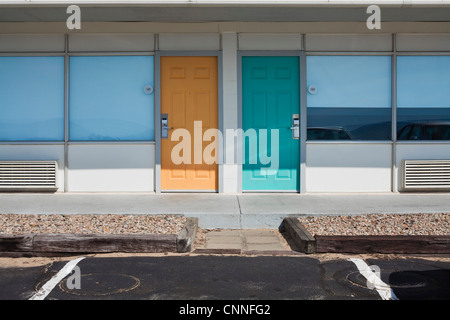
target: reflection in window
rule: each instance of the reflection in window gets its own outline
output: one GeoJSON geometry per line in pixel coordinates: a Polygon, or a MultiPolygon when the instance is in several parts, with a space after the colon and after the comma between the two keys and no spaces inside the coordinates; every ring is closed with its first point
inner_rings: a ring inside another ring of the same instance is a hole
{"type": "Polygon", "coordinates": [[[308,140],[391,140],[391,58],[387,56],[307,56],[307,79],[308,87],[313,86],[318,90],[308,92],[307,101],[307,108],[308,140]]]}
{"type": "Polygon", "coordinates": [[[343,128],[308,128],[307,131],[307,140],[351,140],[351,137],[349,133],[343,128]]]}
{"type": "Polygon", "coordinates": [[[153,57],[149,56],[81,56],[70,58],[70,75],[69,114],[70,132],[69,136],[71,140],[154,140],[154,105],[153,95],[145,92],[146,86],[153,85],[153,57]]]}
{"type": "Polygon", "coordinates": [[[0,57],[0,140],[7,141],[64,141],[64,57],[0,57]]]}
{"type": "Polygon", "coordinates": [[[398,140],[450,140],[450,123],[435,123],[431,122],[429,123],[419,123],[407,124],[403,126],[399,131],[398,140]]]}
{"type": "Polygon", "coordinates": [[[450,140],[450,56],[402,56],[397,58],[397,116],[398,140],[450,140]]]}

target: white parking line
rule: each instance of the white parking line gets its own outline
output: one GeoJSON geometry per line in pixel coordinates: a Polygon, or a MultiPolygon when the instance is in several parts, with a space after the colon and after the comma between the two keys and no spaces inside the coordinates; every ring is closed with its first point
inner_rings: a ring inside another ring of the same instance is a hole
{"type": "Polygon", "coordinates": [[[380,296],[384,300],[399,300],[388,284],[384,283],[372,270],[362,259],[350,258],[348,260],[353,262],[356,266],[361,274],[367,279],[367,283],[372,285],[372,287],[376,289],[380,296]]]}
{"type": "Polygon", "coordinates": [[[41,287],[39,291],[30,298],[29,300],[44,300],[46,297],[62,279],[72,272],[73,268],[82,260],[86,258],[84,257],[80,257],[82,258],[75,259],[67,263],[60,271],[41,287]]]}

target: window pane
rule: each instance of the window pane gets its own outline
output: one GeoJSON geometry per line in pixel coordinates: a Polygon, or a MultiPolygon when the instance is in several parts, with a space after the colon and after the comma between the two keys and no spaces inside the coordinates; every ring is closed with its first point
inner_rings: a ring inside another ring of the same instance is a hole
{"type": "Polygon", "coordinates": [[[0,140],[9,141],[51,141],[64,140],[64,57],[0,57],[0,140]]]}
{"type": "Polygon", "coordinates": [[[391,58],[387,56],[308,56],[307,61],[307,77],[308,89],[312,86],[316,87],[316,92],[308,90],[307,103],[308,140],[391,140],[391,58]]]}
{"type": "Polygon", "coordinates": [[[398,87],[397,98],[398,140],[450,140],[450,56],[402,56],[397,58],[397,89],[398,87]]]}
{"type": "Polygon", "coordinates": [[[153,57],[147,56],[118,56],[86,57],[70,57],[70,101],[69,108],[70,140],[154,140],[154,106],[153,93],[144,92],[144,88],[149,85],[153,86],[153,57]]]}

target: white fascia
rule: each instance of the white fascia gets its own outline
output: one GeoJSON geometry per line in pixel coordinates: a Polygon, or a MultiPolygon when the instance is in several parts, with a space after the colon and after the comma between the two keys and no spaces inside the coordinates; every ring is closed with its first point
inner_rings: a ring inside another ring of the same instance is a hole
{"type": "Polygon", "coordinates": [[[450,0],[0,0],[0,5],[22,5],[45,6],[54,6],[75,4],[84,5],[103,5],[108,6],[112,5],[129,6],[141,5],[152,6],[337,6],[363,6],[376,5],[394,7],[409,7],[413,6],[434,7],[445,7],[450,6],[450,0]]]}

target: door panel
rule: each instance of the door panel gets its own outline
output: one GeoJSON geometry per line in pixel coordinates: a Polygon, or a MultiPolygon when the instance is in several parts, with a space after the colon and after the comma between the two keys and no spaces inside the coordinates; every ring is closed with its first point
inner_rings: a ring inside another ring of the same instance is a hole
{"type": "Polygon", "coordinates": [[[218,151],[216,141],[212,142],[208,141],[201,143],[204,132],[211,128],[218,129],[218,72],[217,57],[161,57],[161,114],[168,114],[169,124],[173,129],[169,130],[169,138],[161,140],[161,190],[202,190],[213,191],[218,189],[218,168],[217,163],[211,164],[206,164],[203,158],[203,151],[209,144],[214,143],[215,151],[218,151]],[[177,141],[172,141],[172,135],[175,129],[185,129],[190,135],[190,148],[179,152],[184,156],[184,152],[190,153],[190,163],[175,164],[172,158],[172,149],[185,140],[181,138],[177,141]],[[195,149],[195,142],[199,143],[195,149]]]}
{"type": "MultiPolygon", "coordinates": [[[[292,117],[299,114],[299,57],[243,57],[242,64],[243,97],[242,118],[243,130],[255,129],[258,141],[257,155],[250,153],[249,145],[244,145],[244,159],[242,179],[243,191],[271,190],[276,191],[299,191],[299,139],[292,139],[292,117]],[[278,166],[274,165],[276,149],[273,149],[271,130],[278,130],[278,166]],[[272,167],[263,160],[264,156],[272,156],[272,167]],[[267,147],[261,144],[261,139],[265,140],[267,136],[267,147]],[[267,130],[267,134],[264,133],[263,129],[267,130]],[[253,160],[257,157],[257,163],[253,160]]],[[[249,140],[244,141],[248,144],[249,140]]]]}

